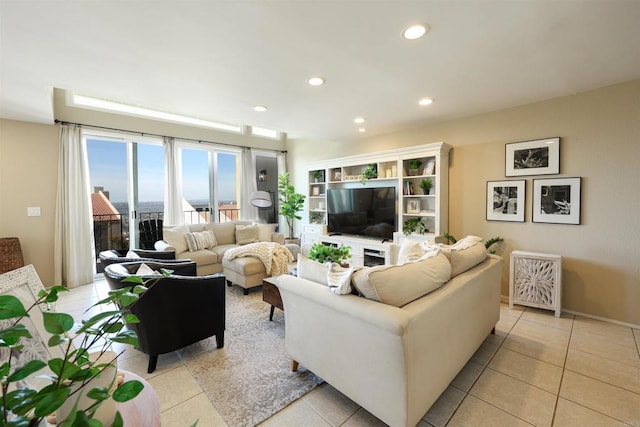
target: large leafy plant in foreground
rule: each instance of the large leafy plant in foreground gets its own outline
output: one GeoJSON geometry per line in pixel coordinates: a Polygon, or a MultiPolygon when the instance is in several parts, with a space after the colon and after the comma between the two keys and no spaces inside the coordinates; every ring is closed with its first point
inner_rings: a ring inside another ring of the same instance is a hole
{"type": "MultiPolygon", "coordinates": [[[[71,315],[50,311],[51,305],[57,301],[59,293],[68,290],[60,286],[54,286],[48,291],[42,290],[33,304],[26,309],[17,297],[10,295],[0,295],[0,319],[5,325],[0,331],[0,349],[10,356],[0,365],[0,384],[2,391],[2,401],[0,405],[0,426],[36,426],[49,415],[55,413],[69,398],[75,401],[73,408],[65,420],[57,420],[58,426],[102,426],[101,422],[92,418],[100,404],[111,396],[115,402],[125,402],[137,396],[143,388],[142,383],[136,380],[124,382],[112,392],[106,387],[95,386],[94,379],[107,368],[113,367],[118,355],[112,360],[105,363],[96,361],[88,355],[98,352],[101,357],[109,348],[110,344],[115,342],[138,346],[136,333],[125,328],[126,323],[137,323],[138,319],[127,309],[146,289],[141,278],[133,276],[124,280],[132,282],[131,287],[109,292],[109,296],[93,305],[106,308],[102,311],[77,325],[71,315]],[[59,346],[62,350],[62,357],[53,357],[48,360],[31,360],[18,367],[14,355],[24,349],[24,339],[32,338],[33,334],[22,322],[33,309],[41,309],[44,328],[51,336],[45,344],[49,347],[59,346]],[[47,379],[49,384],[36,391],[22,381],[48,367],[50,371],[43,371],[40,376],[47,379]],[[78,394],[82,390],[92,402],[89,407],[77,408],[78,394]]],[[[123,422],[120,414],[116,412],[113,426],[122,426],[123,422]]]]}

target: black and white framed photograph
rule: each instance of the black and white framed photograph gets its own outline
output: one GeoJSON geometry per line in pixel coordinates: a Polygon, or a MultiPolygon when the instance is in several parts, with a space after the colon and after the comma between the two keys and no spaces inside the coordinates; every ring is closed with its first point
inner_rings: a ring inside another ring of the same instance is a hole
{"type": "Polygon", "coordinates": [[[489,221],[500,221],[525,222],[525,180],[507,180],[505,181],[487,181],[486,219],[489,221]]]}
{"type": "Polygon", "coordinates": [[[573,178],[533,179],[533,207],[532,218],[533,222],[545,223],[568,224],[580,224],[581,196],[581,177],[573,178]]]}
{"type": "Polygon", "coordinates": [[[419,214],[420,212],[420,204],[419,200],[409,200],[407,203],[407,213],[410,214],[419,214]]]}
{"type": "Polygon", "coordinates": [[[505,144],[505,176],[509,177],[516,176],[541,175],[557,174],[560,173],[560,137],[520,142],[510,143],[505,144]]]}

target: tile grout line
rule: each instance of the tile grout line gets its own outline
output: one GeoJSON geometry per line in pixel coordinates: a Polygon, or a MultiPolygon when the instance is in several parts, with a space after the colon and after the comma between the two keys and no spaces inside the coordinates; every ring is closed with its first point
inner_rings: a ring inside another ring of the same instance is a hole
{"type": "Polygon", "coordinates": [[[557,410],[557,409],[565,373],[569,350],[573,336],[573,331],[575,323],[575,315],[573,315],[570,331],[569,339],[566,350],[565,354],[564,361],[562,368],[561,376],[556,396],[553,411],[551,422],[551,426],[554,426],[557,410]]]}
{"type": "MultiPolygon", "coordinates": [[[[469,395],[473,387],[482,375],[486,370],[491,361],[495,356],[500,349],[515,326],[520,320],[524,311],[521,311],[517,319],[509,329],[493,354],[489,359],[486,364],[487,365],[482,365],[483,367],[480,373],[468,388],[468,391],[464,391],[454,385],[451,386],[465,393],[464,398],[460,401],[447,420],[444,425],[446,427],[454,416],[462,404],[466,399],[469,395]]],[[[471,395],[475,398],[478,397],[471,395]]],[[[422,419],[424,420],[424,415],[422,419]]],[[[486,402],[484,403],[491,404],[486,402]]],[[[501,410],[503,409],[497,408],[501,410]]]]}

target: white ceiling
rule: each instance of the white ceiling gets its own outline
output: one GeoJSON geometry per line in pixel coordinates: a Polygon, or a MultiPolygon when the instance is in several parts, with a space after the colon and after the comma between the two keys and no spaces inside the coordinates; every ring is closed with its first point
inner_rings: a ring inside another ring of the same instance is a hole
{"type": "Polygon", "coordinates": [[[538,101],[640,78],[640,0],[401,1],[284,1],[62,1],[0,0],[0,118],[49,123],[53,122],[52,90],[55,86],[85,95],[216,121],[261,126],[289,133],[289,137],[349,141],[424,123],[440,121],[538,101]],[[419,41],[406,41],[399,35],[407,25],[418,22],[428,23],[432,30],[419,41]],[[323,87],[309,87],[304,81],[313,74],[327,78],[323,87]],[[353,118],[365,116],[367,132],[359,135],[353,118]],[[416,102],[427,95],[436,101],[430,107],[419,107],[416,102]],[[255,104],[267,105],[270,111],[258,114],[251,109],[255,104]]]}

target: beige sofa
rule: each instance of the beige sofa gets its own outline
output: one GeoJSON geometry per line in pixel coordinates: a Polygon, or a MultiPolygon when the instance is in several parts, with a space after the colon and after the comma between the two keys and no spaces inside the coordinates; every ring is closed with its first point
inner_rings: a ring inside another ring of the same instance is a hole
{"type": "MultiPolygon", "coordinates": [[[[167,225],[163,227],[163,240],[155,243],[155,249],[161,251],[175,251],[176,259],[190,259],[197,263],[197,275],[205,275],[223,272],[222,260],[226,251],[244,244],[259,241],[266,241],[284,243],[284,236],[280,233],[275,232],[276,224],[255,224],[250,221],[234,221],[222,223],[192,224],[175,226],[167,225]],[[213,232],[213,238],[205,233],[205,231],[213,232]]],[[[261,265],[264,273],[264,266],[258,261],[252,258],[250,268],[259,270],[261,265]]]]}
{"type": "MultiPolygon", "coordinates": [[[[369,299],[354,294],[336,295],[324,284],[294,276],[280,276],[277,281],[286,313],[285,332],[286,351],[293,360],[294,371],[300,363],[390,426],[415,426],[471,357],[499,321],[502,258],[484,253],[479,263],[462,259],[461,254],[452,252],[444,259],[451,264],[448,268],[440,257],[434,261],[444,267],[438,272],[424,268],[418,261],[397,266],[376,267],[353,274],[351,282],[369,294],[369,299]],[[423,286],[422,282],[443,280],[447,282],[430,292],[431,285],[423,286]],[[427,294],[404,304],[416,296],[416,289],[427,294]],[[447,268],[456,275],[446,280],[447,268]],[[367,290],[364,281],[374,285],[367,290]]],[[[475,251],[485,251],[483,245],[475,251]]]]}

